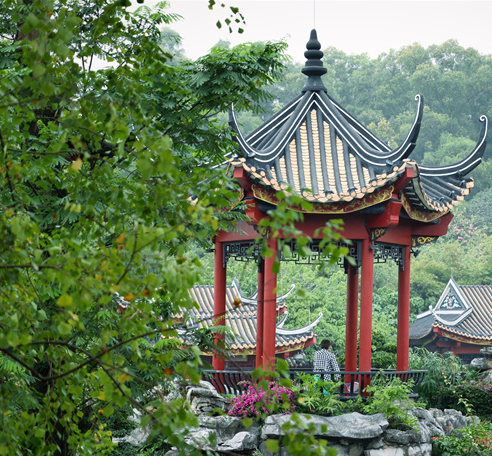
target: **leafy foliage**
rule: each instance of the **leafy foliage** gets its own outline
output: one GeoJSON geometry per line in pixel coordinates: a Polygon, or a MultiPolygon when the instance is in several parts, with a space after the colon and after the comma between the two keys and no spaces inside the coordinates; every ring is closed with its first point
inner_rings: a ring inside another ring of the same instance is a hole
{"type": "Polygon", "coordinates": [[[455,389],[463,382],[473,380],[477,373],[450,352],[442,354],[430,352],[424,348],[420,348],[411,350],[410,363],[410,369],[424,370],[428,371],[417,390],[420,399],[426,402],[429,407],[434,407],[443,409],[450,408],[466,411],[462,408],[468,404],[459,401],[461,397],[455,393],[455,389]]]}
{"type": "Polygon", "coordinates": [[[479,422],[453,431],[451,435],[439,436],[433,437],[433,445],[439,455],[446,456],[459,456],[463,455],[486,456],[491,454],[492,442],[492,424],[489,422],[479,422]]]}
{"type": "Polygon", "coordinates": [[[293,384],[292,389],[294,393],[296,401],[298,405],[297,410],[300,413],[314,413],[320,415],[337,415],[339,411],[343,409],[344,404],[337,396],[339,392],[342,382],[335,383],[330,381],[326,381],[316,376],[304,373],[299,373],[293,384]]]}
{"type": "Polygon", "coordinates": [[[409,394],[412,393],[413,381],[402,382],[400,378],[396,377],[389,379],[381,376],[373,378],[371,385],[365,388],[365,392],[371,394],[368,398],[367,403],[362,409],[366,414],[382,413],[386,416],[393,427],[398,427],[402,425],[408,426],[416,429],[418,421],[415,417],[408,413],[408,410],[414,406],[409,400],[409,394]]]}
{"type": "Polygon", "coordinates": [[[228,229],[237,217],[220,214],[221,209],[230,207],[233,196],[223,172],[212,169],[208,162],[217,163],[236,146],[226,129],[216,124],[214,115],[228,110],[233,102],[240,111],[268,98],[263,86],[274,80],[282,66],[284,44],[264,43],[213,52],[197,61],[170,61],[170,53],[162,49],[160,27],[175,19],[164,12],[162,3],[155,12],[145,8],[130,13],[129,2],[109,1],[5,0],[0,7],[0,235],[3,241],[0,251],[0,340],[2,391],[0,454],[41,455],[95,454],[113,448],[107,418],[125,410],[128,404],[142,413],[142,426],[151,425],[151,438],[161,434],[173,445],[184,449],[183,437],[197,421],[185,401],[165,404],[153,386],[172,376],[199,381],[200,347],[211,336],[196,334],[196,345],[188,348],[172,345],[177,332],[172,316],[193,306],[187,291],[197,281],[200,261],[184,254],[190,240],[207,244],[217,228],[228,229]],[[123,311],[114,298],[117,293],[131,304],[123,311]],[[106,68],[94,69],[96,57],[106,68]]]}
{"type": "Polygon", "coordinates": [[[458,397],[462,397],[469,403],[472,408],[474,413],[483,418],[488,419],[492,416],[492,382],[480,380],[469,380],[456,385],[456,393],[458,397]]]}

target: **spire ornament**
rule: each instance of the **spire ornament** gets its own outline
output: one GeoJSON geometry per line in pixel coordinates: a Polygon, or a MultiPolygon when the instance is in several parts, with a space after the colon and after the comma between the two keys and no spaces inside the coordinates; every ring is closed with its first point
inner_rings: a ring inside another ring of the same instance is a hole
{"type": "Polygon", "coordinates": [[[320,77],[328,71],[323,65],[322,58],[324,54],[321,50],[321,45],[317,38],[317,33],[315,29],[313,29],[310,34],[310,38],[306,45],[307,50],[303,53],[306,59],[305,67],[301,70],[308,78],[301,92],[314,91],[321,91],[328,92],[320,77]]]}

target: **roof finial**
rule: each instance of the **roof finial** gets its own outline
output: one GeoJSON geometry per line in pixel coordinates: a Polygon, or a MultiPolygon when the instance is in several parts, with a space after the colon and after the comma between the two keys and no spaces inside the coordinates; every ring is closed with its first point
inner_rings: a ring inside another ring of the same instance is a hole
{"type": "Polygon", "coordinates": [[[321,75],[325,74],[327,70],[323,65],[322,59],[323,53],[320,49],[321,45],[317,38],[317,34],[315,29],[313,29],[310,35],[310,39],[306,45],[307,50],[303,53],[307,60],[304,68],[301,70],[308,78],[301,92],[312,91],[327,91],[321,79],[321,75]]]}

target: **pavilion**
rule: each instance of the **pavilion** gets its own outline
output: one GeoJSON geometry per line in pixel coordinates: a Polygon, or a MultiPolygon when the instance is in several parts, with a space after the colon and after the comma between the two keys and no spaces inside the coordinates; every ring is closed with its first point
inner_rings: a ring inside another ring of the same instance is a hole
{"type": "MultiPolygon", "coordinates": [[[[281,258],[278,248],[279,240],[288,241],[293,251],[293,259],[303,262],[295,253],[295,239],[282,232],[275,239],[255,226],[280,204],[276,193],[297,194],[313,205],[307,210],[301,206],[292,208],[303,213],[304,219],[295,226],[309,239],[313,254],[308,261],[323,260],[318,230],[331,220],[342,219],[344,224],[343,237],[352,241],[349,254],[354,263],[344,262],[347,278],[347,298],[345,371],[371,371],[373,281],[373,263],[394,260],[398,266],[398,300],[397,371],[408,371],[409,333],[410,268],[411,253],[417,248],[446,234],[452,217],[451,211],[470,191],[474,184],[472,178],[466,177],[481,161],[486,143],[487,117],[481,116],[482,126],[477,144],[463,161],[444,167],[421,166],[410,157],[418,138],[423,112],[423,96],[416,95],[416,115],[404,141],[395,150],[373,134],[339,104],[329,96],[321,78],[327,71],[322,62],[323,53],[315,30],[312,30],[305,54],[307,61],[301,72],[308,78],[299,96],[246,138],[241,133],[232,112],[230,122],[239,146],[237,156],[230,158],[230,165],[250,221],[238,223],[234,232],[218,232],[215,241],[214,315],[225,313],[227,263],[230,258],[251,259],[258,263],[258,291],[256,365],[271,368],[275,360],[277,275],[272,268],[276,255],[281,258]],[[263,258],[256,242],[263,236],[273,253],[273,257],[263,258]]],[[[224,361],[216,357],[213,363],[215,370],[224,370],[224,361]]]]}
{"type": "Polygon", "coordinates": [[[435,306],[427,311],[418,315],[416,320],[410,327],[410,346],[424,346],[430,351],[441,353],[451,352],[467,361],[480,356],[480,349],[486,346],[492,346],[492,285],[458,285],[452,276],[435,306]]]}

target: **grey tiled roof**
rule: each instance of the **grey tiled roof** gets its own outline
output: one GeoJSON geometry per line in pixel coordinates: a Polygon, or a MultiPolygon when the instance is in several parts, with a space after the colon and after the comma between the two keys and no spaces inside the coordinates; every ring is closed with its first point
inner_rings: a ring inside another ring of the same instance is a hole
{"type": "Polygon", "coordinates": [[[451,278],[434,309],[418,316],[417,320],[410,326],[410,341],[415,343],[429,336],[436,328],[443,336],[467,342],[488,345],[492,344],[492,285],[457,285],[455,280],[451,278]]]}
{"type": "MultiPolygon", "coordinates": [[[[246,298],[242,293],[237,280],[230,285],[226,287],[226,324],[235,333],[235,337],[226,334],[226,339],[235,354],[254,354],[256,349],[256,302],[255,295],[251,298],[246,298]]],[[[196,323],[196,327],[207,328],[212,326],[216,318],[214,314],[214,287],[210,285],[196,285],[190,291],[191,298],[197,302],[199,308],[190,310],[190,324],[196,323]]],[[[276,353],[292,351],[301,349],[315,341],[316,334],[312,330],[321,316],[315,322],[303,328],[292,330],[282,328],[282,322],[278,322],[276,333],[276,353]]],[[[287,313],[284,300],[289,293],[277,298],[277,314],[287,313]]]]}

